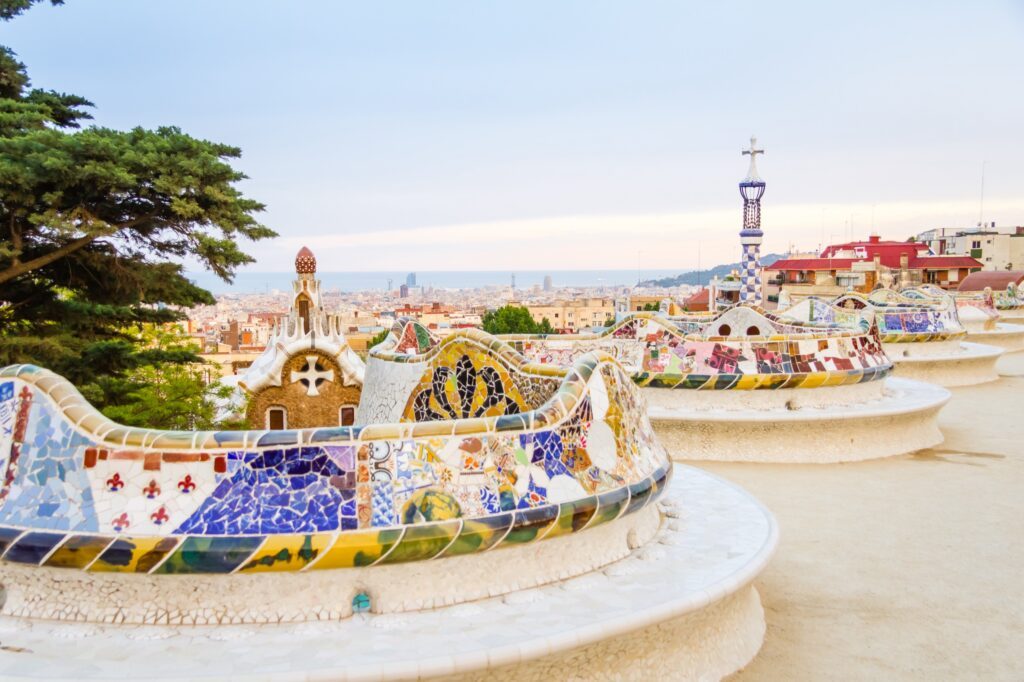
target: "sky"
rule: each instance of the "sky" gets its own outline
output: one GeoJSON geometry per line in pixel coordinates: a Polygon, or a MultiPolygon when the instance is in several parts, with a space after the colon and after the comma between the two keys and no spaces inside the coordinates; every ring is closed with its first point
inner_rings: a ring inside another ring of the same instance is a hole
{"type": "Polygon", "coordinates": [[[900,239],[932,227],[975,225],[981,216],[998,226],[1024,225],[1024,91],[1020,69],[1024,29],[1024,0],[824,3],[820,2],[395,2],[381,3],[239,0],[70,0],[62,7],[39,6],[0,27],[0,39],[27,65],[34,86],[82,94],[95,103],[95,124],[120,129],[175,125],[195,136],[241,147],[242,191],[268,206],[260,219],[281,237],[244,246],[257,260],[250,271],[288,271],[300,245],[315,250],[322,270],[496,270],[692,268],[739,260],[742,207],[736,184],[747,174],[743,150],[753,133],[767,152],[757,162],[767,187],[763,203],[764,252],[802,251],[869,233],[900,239]]]}

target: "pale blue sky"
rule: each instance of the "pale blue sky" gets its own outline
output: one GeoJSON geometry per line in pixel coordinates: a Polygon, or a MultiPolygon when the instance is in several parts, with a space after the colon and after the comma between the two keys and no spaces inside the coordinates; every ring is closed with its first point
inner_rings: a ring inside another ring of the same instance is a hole
{"type": "Polygon", "coordinates": [[[705,262],[739,259],[740,202],[735,184],[746,174],[740,151],[754,132],[768,152],[759,165],[768,185],[764,207],[765,249],[808,248],[848,234],[867,235],[873,211],[878,231],[895,238],[938,225],[966,225],[977,221],[982,160],[987,160],[985,219],[1024,225],[1023,2],[619,2],[457,2],[355,3],[326,2],[69,0],[65,7],[38,6],[0,28],[0,42],[16,50],[37,86],[79,93],[96,102],[96,123],[117,128],[174,124],[195,135],[241,146],[247,193],[269,205],[263,218],[283,239],[250,247],[262,270],[286,270],[299,243],[310,243],[327,269],[460,269],[635,268],[637,251],[650,267],[694,268],[699,240],[705,262]]]}

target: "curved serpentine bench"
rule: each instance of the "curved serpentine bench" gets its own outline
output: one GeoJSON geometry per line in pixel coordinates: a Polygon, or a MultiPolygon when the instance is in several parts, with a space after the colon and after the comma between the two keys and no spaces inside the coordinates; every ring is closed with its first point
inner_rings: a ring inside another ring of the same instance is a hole
{"type": "Polygon", "coordinates": [[[894,364],[896,376],[937,384],[946,387],[975,385],[999,379],[996,364],[1003,352],[1002,348],[966,341],[967,331],[960,322],[956,305],[951,296],[922,299],[907,298],[892,290],[878,289],[866,297],[857,293],[844,294],[831,302],[836,306],[854,310],[875,310],[881,340],[886,353],[894,364]]]}
{"type": "Polygon", "coordinates": [[[982,295],[958,294],[955,298],[961,320],[967,329],[969,338],[988,344],[1001,347],[1008,353],[1024,350],[1024,325],[1003,322],[1001,313],[994,306],[990,290],[982,295]]]}
{"type": "Polygon", "coordinates": [[[954,299],[960,321],[967,331],[968,340],[1002,348],[1007,353],[1024,350],[1024,325],[1010,324],[1005,322],[995,304],[995,298],[991,289],[987,288],[982,292],[949,293],[933,285],[920,286],[902,289],[899,293],[904,299],[936,303],[950,296],[954,299]]]}
{"type": "Polygon", "coordinates": [[[6,593],[0,615],[116,623],[211,624],[337,619],[352,615],[354,599],[377,613],[414,610],[496,595],[588,572],[623,557],[653,536],[661,521],[654,503],[671,477],[672,465],[652,431],[637,391],[619,365],[604,353],[586,354],[566,368],[536,366],[482,332],[466,332],[394,365],[417,372],[417,382],[386,396],[396,407],[394,420],[361,426],[279,431],[171,432],[122,426],[99,414],[68,381],[44,369],[25,365],[0,368],[0,581],[6,593]]]}
{"type": "Polygon", "coordinates": [[[994,294],[994,304],[1000,316],[1000,320],[1006,323],[1015,324],[1019,325],[1024,323],[1024,287],[1018,287],[1011,282],[1007,285],[1006,289],[999,291],[994,294]]]}
{"type": "Polygon", "coordinates": [[[678,458],[753,461],[846,461],[905,453],[935,445],[943,440],[936,423],[937,412],[950,396],[945,389],[903,379],[886,379],[893,367],[883,351],[871,311],[850,311],[815,302],[798,304],[802,308],[772,313],[742,305],[714,315],[673,317],[641,312],[625,317],[601,334],[531,336],[511,335],[503,337],[529,358],[548,364],[566,364],[582,353],[597,349],[615,356],[643,390],[656,431],[678,458]],[[811,306],[815,309],[815,320],[797,320],[798,313],[809,317],[811,306]]]}

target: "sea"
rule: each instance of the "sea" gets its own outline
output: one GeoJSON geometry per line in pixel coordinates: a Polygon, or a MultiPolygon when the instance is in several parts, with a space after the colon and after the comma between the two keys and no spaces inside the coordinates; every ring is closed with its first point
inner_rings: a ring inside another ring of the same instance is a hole
{"type": "MultiPolygon", "coordinates": [[[[522,289],[543,286],[545,278],[550,275],[553,287],[607,287],[634,286],[640,281],[679,275],[681,270],[644,269],[634,270],[601,270],[507,271],[425,271],[415,273],[417,287],[441,289],[472,289],[510,286],[514,275],[516,287],[522,289]]],[[[268,293],[274,290],[288,291],[295,276],[294,272],[255,272],[245,271],[237,273],[232,283],[225,283],[210,272],[187,272],[188,277],[200,286],[216,294],[268,293]]],[[[408,272],[385,272],[381,271],[347,272],[317,272],[325,291],[336,290],[344,292],[377,291],[393,290],[406,283],[408,272]]]]}

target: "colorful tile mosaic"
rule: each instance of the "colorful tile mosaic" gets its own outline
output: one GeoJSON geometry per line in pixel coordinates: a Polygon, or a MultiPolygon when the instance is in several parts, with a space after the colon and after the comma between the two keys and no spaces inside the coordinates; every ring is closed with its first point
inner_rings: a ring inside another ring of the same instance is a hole
{"type": "Polygon", "coordinates": [[[832,301],[832,306],[850,310],[874,310],[882,343],[911,343],[948,340],[965,337],[966,332],[958,317],[956,305],[950,296],[922,298],[909,298],[901,296],[890,290],[879,289],[867,297],[856,293],[845,294],[832,301]]]}
{"type": "Polygon", "coordinates": [[[167,432],[118,426],[97,413],[68,382],[39,367],[17,366],[0,369],[0,470],[4,473],[0,511],[0,566],[7,561],[89,571],[170,574],[317,570],[427,559],[529,542],[598,525],[632,512],[656,498],[671,473],[671,462],[654,436],[634,384],[610,355],[586,354],[566,369],[530,363],[505,343],[473,329],[439,340],[408,326],[394,340],[416,339],[416,345],[381,350],[387,365],[423,368],[421,379],[399,401],[405,405],[403,423],[287,431],[167,432]]]}
{"type": "Polygon", "coordinates": [[[795,388],[856,383],[884,378],[891,372],[892,364],[883,352],[874,316],[836,309],[825,319],[803,321],[741,305],[718,314],[670,318],[654,313],[635,313],[627,316],[601,334],[531,336],[513,335],[502,337],[531,360],[547,365],[568,365],[585,353],[598,350],[614,355],[640,386],[706,390],[795,388]]]}
{"type": "Polygon", "coordinates": [[[1019,287],[1012,282],[1007,284],[1006,289],[994,292],[994,303],[997,310],[1004,311],[1017,311],[1024,310],[1024,286],[1019,287]]]}

